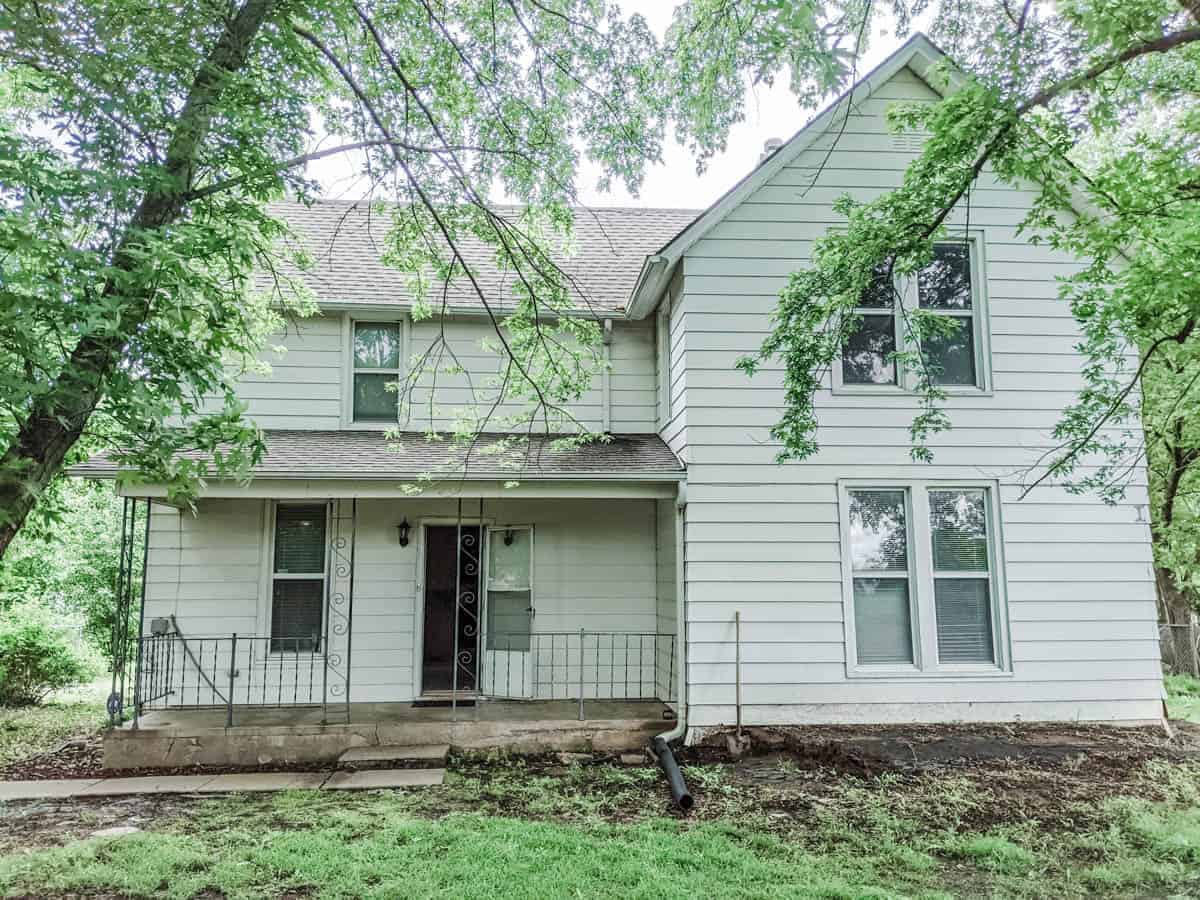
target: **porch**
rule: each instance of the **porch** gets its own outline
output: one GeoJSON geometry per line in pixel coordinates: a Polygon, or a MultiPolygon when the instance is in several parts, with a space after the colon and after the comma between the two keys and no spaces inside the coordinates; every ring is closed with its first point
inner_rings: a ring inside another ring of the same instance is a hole
{"type": "Polygon", "coordinates": [[[147,712],[136,721],[108,731],[104,740],[104,766],[113,769],[164,767],[332,763],[348,748],[376,746],[446,744],[458,749],[503,748],[517,752],[568,751],[617,752],[644,748],[654,735],[669,727],[672,712],[658,700],[538,700],[526,701],[477,699],[472,706],[421,706],[410,703],[350,703],[347,722],[329,722],[322,707],[238,707],[233,726],[228,726],[226,708],[166,708],[147,712]]]}

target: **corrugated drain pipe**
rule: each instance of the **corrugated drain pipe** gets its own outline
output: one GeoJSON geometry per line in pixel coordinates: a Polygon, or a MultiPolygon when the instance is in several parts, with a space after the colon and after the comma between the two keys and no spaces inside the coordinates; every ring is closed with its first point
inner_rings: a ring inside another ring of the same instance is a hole
{"type": "Polygon", "coordinates": [[[654,737],[650,749],[664,773],[676,805],[685,812],[693,808],[694,800],[687,787],[669,743],[683,739],[687,730],[686,596],[684,557],[684,526],[686,510],[686,482],[680,482],[677,491],[675,518],[676,637],[677,650],[675,657],[677,671],[675,682],[677,688],[676,711],[676,722],[673,728],[654,737]]]}

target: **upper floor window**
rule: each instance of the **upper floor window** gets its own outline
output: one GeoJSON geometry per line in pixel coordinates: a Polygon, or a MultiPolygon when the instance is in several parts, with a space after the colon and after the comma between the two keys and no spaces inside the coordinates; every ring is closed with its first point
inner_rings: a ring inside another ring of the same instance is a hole
{"type": "Polygon", "coordinates": [[[930,486],[914,483],[850,488],[845,491],[846,575],[853,634],[851,665],[861,672],[930,671],[949,668],[999,669],[1002,661],[1000,592],[995,563],[997,556],[990,486],[930,486]]]}
{"type": "Polygon", "coordinates": [[[400,324],[396,322],[366,322],[358,321],[353,323],[352,347],[352,417],[354,422],[396,423],[398,416],[399,393],[396,386],[401,378],[400,324]]]}
{"type": "Polygon", "coordinates": [[[913,389],[922,373],[906,370],[892,356],[897,350],[905,347],[905,322],[908,314],[918,308],[955,320],[957,326],[951,334],[929,339],[923,348],[931,382],[944,387],[988,387],[987,332],[981,286],[979,239],[972,237],[968,240],[935,244],[933,261],[910,278],[890,277],[886,267],[880,267],[855,308],[863,323],[844,345],[839,375],[840,387],[891,386],[913,389]]]}

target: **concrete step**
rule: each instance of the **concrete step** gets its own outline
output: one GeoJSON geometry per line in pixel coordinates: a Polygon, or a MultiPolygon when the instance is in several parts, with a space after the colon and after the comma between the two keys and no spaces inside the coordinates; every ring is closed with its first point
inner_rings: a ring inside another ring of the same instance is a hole
{"type": "Polygon", "coordinates": [[[430,744],[428,745],[380,745],[357,747],[346,750],[338,759],[338,767],[360,769],[394,765],[398,763],[411,763],[444,764],[450,749],[448,744],[430,744]]]}

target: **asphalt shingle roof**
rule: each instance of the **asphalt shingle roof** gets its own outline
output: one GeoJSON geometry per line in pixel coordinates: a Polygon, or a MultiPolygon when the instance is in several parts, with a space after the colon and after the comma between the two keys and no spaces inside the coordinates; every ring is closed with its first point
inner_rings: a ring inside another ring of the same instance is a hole
{"type": "MultiPolygon", "coordinates": [[[[281,270],[286,274],[300,277],[320,302],[362,305],[410,304],[411,300],[404,275],[380,262],[391,220],[388,214],[369,202],[322,201],[310,206],[292,202],[273,203],[271,211],[288,222],[316,264],[302,274],[286,263],[281,270]]],[[[576,306],[605,314],[624,310],[646,256],[657,252],[700,214],[695,210],[639,208],[577,208],[570,251],[555,254],[556,261],[576,286],[576,306]]],[[[474,239],[461,245],[490,304],[502,307],[513,297],[514,273],[502,271],[496,266],[492,249],[474,239]]],[[[449,287],[448,300],[454,307],[481,307],[480,300],[466,277],[456,278],[449,287]]],[[[517,214],[518,207],[496,207],[496,213],[508,217],[517,214]]],[[[259,273],[259,286],[265,288],[272,284],[266,274],[259,273]]]]}
{"type": "MultiPolygon", "coordinates": [[[[551,448],[554,436],[535,436],[512,443],[512,436],[493,433],[481,434],[467,457],[468,447],[449,439],[434,440],[421,433],[403,433],[397,441],[388,441],[380,431],[265,431],[267,454],[254,471],[255,478],[368,478],[411,479],[427,473],[437,477],[460,477],[511,480],[623,475],[630,478],[659,476],[672,481],[682,475],[683,467],[668,446],[655,434],[614,434],[611,440],[564,449],[551,448]]],[[[114,477],[119,465],[103,452],[71,468],[71,474],[86,477],[114,477]]]]}

